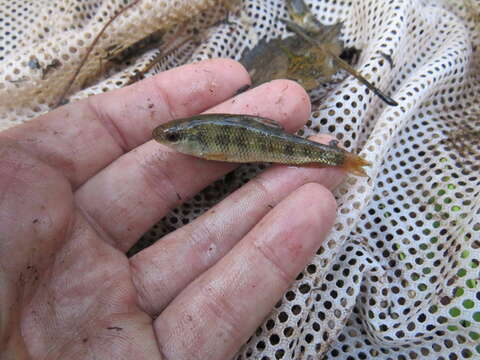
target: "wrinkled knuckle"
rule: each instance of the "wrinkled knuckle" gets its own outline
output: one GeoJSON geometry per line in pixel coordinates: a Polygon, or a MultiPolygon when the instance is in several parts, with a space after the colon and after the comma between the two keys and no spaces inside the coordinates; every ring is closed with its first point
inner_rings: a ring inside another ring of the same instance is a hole
{"type": "Polygon", "coordinates": [[[284,266],[282,260],[277,257],[272,250],[272,249],[267,246],[265,246],[264,242],[259,243],[255,241],[254,246],[256,250],[263,258],[266,262],[270,264],[273,271],[277,274],[280,279],[284,284],[286,286],[291,283],[292,277],[288,272],[284,266]]]}
{"type": "Polygon", "coordinates": [[[219,239],[216,232],[211,230],[208,224],[202,222],[198,222],[193,226],[189,226],[178,229],[178,236],[187,239],[189,239],[189,243],[195,248],[195,253],[199,255],[199,258],[203,258],[209,254],[211,249],[217,247],[219,239]]]}
{"type": "Polygon", "coordinates": [[[271,201],[270,200],[273,196],[267,185],[260,177],[256,177],[252,179],[251,179],[248,184],[254,188],[254,191],[258,193],[257,198],[260,198],[267,199],[267,201],[271,201]]]}
{"type": "MultiPolygon", "coordinates": [[[[175,185],[171,178],[168,175],[167,170],[169,166],[168,155],[160,151],[147,159],[139,157],[138,158],[139,169],[147,187],[146,191],[158,198],[161,203],[173,205],[177,203],[181,198],[180,194],[176,191],[175,185]]],[[[137,153],[134,150],[133,154],[137,157],[137,153]]]]}
{"type": "Polygon", "coordinates": [[[161,107],[164,111],[164,112],[168,114],[168,118],[164,120],[170,120],[178,118],[176,111],[176,107],[168,92],[165,88],[162,81],[162,76],[154,77],[152,82],[156,97],[161,105],[161,107]]]}
{"type": "Polygon", "coordinates": [[[104,111],[97,101],[96,102],[97,97],[86,98],[85,102],[87,109],[91,112],[93,116],[101,125],[105,130],[112,140],[120,149],[122,153],[126,153],[130,148],[125,137],[122,132],[118,127],[116,123],[108,113],[109,112],[104,111]]]}
{"type": "Polygon", "coordinates": [[[241,325],[243,323],[242,316],[232,305],[228,300],[228,297],[223,296],[208,286],[203,289],[204,299],[204,308],[218,320],[216,322],[218,330],[223,332],[222,337],[229,338],[237,338],[242,334],[241,325]]]}
{"type": "Polygon", "coordinates": [[[154,318],[159,315],[155,311],[152,300],[153,296],[149,290],[150,289],[144,281],[145,277],[144,270],[147,264],[138,261],[140,257],[135,256],[129,260],[132,277],[132,283],[136,290],[138,304],[141,309],[154,318]]]}

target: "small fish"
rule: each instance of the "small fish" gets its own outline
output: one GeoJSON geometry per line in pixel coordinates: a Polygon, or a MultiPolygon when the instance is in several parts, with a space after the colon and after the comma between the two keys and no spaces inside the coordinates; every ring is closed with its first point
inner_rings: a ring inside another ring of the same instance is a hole
{"type": "Polygon", "coordinates": [[[359,156],[348,152],[336,146],[338,142],[332,141],[328,146],[285,132],[281,125],[274,120],[246,115],[218,114],[205,114],[182,119],[174,120],[156,127],[153,131],[153,138],[158,142],[185,154],[192,155],[203,159],[238,163],[257,162],[267,162],[301,166],[331,166],[340,167],[354,174],[361,176],[367,176],[363,168],[371,164],[359,156]]]}

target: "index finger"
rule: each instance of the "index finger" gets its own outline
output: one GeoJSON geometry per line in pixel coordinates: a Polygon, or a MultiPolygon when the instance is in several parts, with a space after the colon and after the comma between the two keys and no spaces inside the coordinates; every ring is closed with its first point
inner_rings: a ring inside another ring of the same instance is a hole
{"type": "Polygon", "coordinates": [[[30,122],[5,131],[0,136],[10,138],[23,148],[63,173],[70,181],[75,188],[121,155],[150,139],[152,129],[160,123],[176,118],[190,116],[203,111],[231,97],[241,88],[250,83],[248,72],[236,61],[225,59],[214,59],[179,67],[162,73],[128,87],[92,97],[57,109],[30,122]]]}

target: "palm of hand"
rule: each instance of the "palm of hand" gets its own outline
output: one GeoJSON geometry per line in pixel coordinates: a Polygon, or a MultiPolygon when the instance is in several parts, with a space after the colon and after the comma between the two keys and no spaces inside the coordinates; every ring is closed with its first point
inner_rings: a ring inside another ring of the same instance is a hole
{"type": "Polygon", "coordinates": [[[123,253],[106,242],[88,223],[78,208],[72,207],[73,195],[70,191],[68,198],[64,193],[55,205],[66,210],[64,213],[46,214],[46,218],[38,220],[35,224],[41,226],[42,221],[55,223],[57,228],[45,231],[36,241],[58,240],[53,242],[49,260],[44,269],[26,265],[25,281],[36,288],[32,295],[30,303],[21,309],[21,330],[29,352],[41,358],[76,359],[101,358],[133,358],[139,350],[153,359],[158,350],[154,336],[152,318],[138,307],[136,290],[132,282],[129,261],[123,253]]]}
{"type": "MultiPolygon", "coordinates": [[[[249,80],[237,63],[216,60],[176,69],[128,88],[59,109],[35,121],[0,134],[0,290],[0,339],[5,348],[0,353],[4,359],[128,359],[132,358],[221,359],[231,356],[253,331],[315,251],[331,226],[334,215],[334,202],[328,190],[314,182],[333,188],[341,179],[341,173],[332,169],[296,169],[276,167],[269,170],[198,219],[130,259],[124,255],[140,235],[178,203],[177,192],[184,198],[192,195],[230,169],[231,165],[203,161],[178,154],[147,140],[151,130],[158,122],[202,111],[227,98],[249,80]],[[167,89],[173,78],[179,83],[178,89],[167,89]],[[127,99],[124,108],[118,109],[119,99],[127,99]],[[303,213],[295,216],[291,210],[300,207],[303,213]],[[211,92],[212,83],[221,88],[211,92]]],[[[277,81],[247,92],[213,110],[219,112],[255,112],[283,121],[290,130],[305,121],[310,109],[304,92],[291,82],[277,81]]]]}

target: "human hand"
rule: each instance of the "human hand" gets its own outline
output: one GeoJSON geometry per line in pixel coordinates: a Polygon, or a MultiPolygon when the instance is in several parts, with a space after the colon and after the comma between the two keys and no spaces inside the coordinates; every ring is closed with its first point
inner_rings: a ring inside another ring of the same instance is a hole
{"type": "Polygon", "coordinates": [[[337,169],[296,168],[276,166],[269,169],[200,217],[129,259],[124,254],[145,231],[177,205],[232,169],[235,165],[201,160],[178,153],[150,140],[152,129],[159,123],[205,111],[216,112],[246,113],[276,119],[291,131],[301,126],[308,118],[310,107],[307,94],[295,83],[283,80],[271,82],[227,100],[240,88],[249,83],[248,74],[237,62],[219,59],[183,66],[125,88],[62,107],[28,123],[0,133],[0,358],[5,359],[223,359],[231,357],[261,322],[318,248],[332,226],[335,215],[335,202],[329,190],[342,181],[343,173],[337,169]]]}

